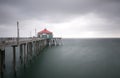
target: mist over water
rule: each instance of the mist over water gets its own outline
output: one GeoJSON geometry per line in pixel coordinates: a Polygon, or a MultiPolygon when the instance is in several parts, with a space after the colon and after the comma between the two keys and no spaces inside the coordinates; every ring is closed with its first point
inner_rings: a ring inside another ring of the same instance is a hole
{"type": "MultiPolygon", "coordinates": [[[[17,78],[120,78],[120,39],[63,39],[63,41],[64,45],[62,46],[49,47],[43,50],[39,56],[38,57],[34,57],[31,64],[29,63],[27,64],[25,69],[22,69],[25,67],[21,66],[20,67],[19,58],[17,60],[17,78]]],[[[6,59],[6,65],[7,63],[6,69],[7,67],[6,72],[7,72],[5,77],[12,78],[14,77],[11,74],[13,73],[9,71],[12,70],[12,60],[8,59],[6,59]],[[8,70],[9,69],[11,70],[8,70]]],[[[10,48],[6,48],[7,51],[6,56],[8,55],[10,59],[11,58],[13,57],[8,53],[12,52],[10,48]]],[[[17,54],[17,58],[19,55],[19,51],[17,54]]]]}

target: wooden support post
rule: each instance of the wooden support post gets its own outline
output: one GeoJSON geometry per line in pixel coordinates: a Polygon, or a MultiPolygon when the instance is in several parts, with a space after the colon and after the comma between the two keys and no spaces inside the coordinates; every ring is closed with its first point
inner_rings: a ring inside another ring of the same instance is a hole
{"type": "Polygon", "coordinates": [[[30,44],[30,54],[32,59],[32,54],[33,56],[32,50],[33,46],[32,45],[32,41],[30,44]]]}
{"type": "Polygon", "coordinates": [[[26,43],[26,48],[27,52],[26,50],[27,53],[26,58],[27,56],[27,60],[29,60],[29,43],[26,43]]]}
{"type": "Polygon", "coordinates": [[[37,44],[38,48],[38,56],[39,54],[39,41],[37,41],[38,45],[37,44]]]}
{"type": "Polygon", "coordinates": [[[42,40],[42,49],[44,49],[44,40],[42,40]]]}
{"type": "Polygon", "coordinates": [[[35,52],[37,52],[36,45],[36,40],[34,43],[34,53],[36,57],[37,53],[35,52]]]}
{"type": "Polygon", "coordinates": [[[52,47],[54,44],[54,42],[52,38],[52,47]]]}
{"type": "Polygon", "coordinates": [[[26,44],[24,44],[24,67],[25,69],[26,59],[26,44]]]}
{"type": "Polygon", "coordinates": [[[34,54],[36,57],[36,41],[34,41],[34,54]]]}
{"type": "Polygon", "coordinates": [[[45,47],[45,40],[43,40],[43,50],[45,47]]]}
{"type": "Polygon", "coordinates": [[[13,67],[14,75],[16,78],[16,46],[13,46],[13,67]]]}
{"type": "Polygon", "coordinates": [[[60,45],[59,44],[57,37],[55,40],[56,40],[56,46],[60,45]]]}
{"type": "Polygon", "coordinates": [[[36,44],[37,52],[37,57],[39,54],[38,51],[39,53],[38,46],[38,42],[36,40],[36,44]]]}
{"type": "Polygon", "coordinates": [[[38,55],[40,50],[39,44],[39,40],[38,42],[38,55]]]}
{"type": "Polygon", "coordinates": [[[37,40],[37,55],[39,55],[39,44],[37,40]]]}
{"type": "Polygon", "coordinates": [[[42,52],[42,41],[40,39],[40,48],[42,52]]]}
{"type": "Polygon", "coordinates": [[[2,75],[3,75],[2,70],[2,50],[0,48],[0,70],[1,78],[3,78],[2,75]]]}
{"type": "Polygon", "coordinates": [[[2,53],[3,59],[3,71],[5,68],[5,51],[4,49],[2,53]]]}
{"type": "Polygon", "coordinates": [[[55,46],[55,39],[53,39],[53,46],[55,46]]]}
{"type": "Polygon", "coordinates": [[[32,42],[30,42],[30,64],[32,61],[32,42]]]}
{"type": "Polygon", "coordinates": [[[27,48],[28,51],[27,52],[28,60],[30,60],[30,43],[27,43],[27,46],[28,50],[27,48]]]}
{"type": "Polygon", "coordinates": [[[44,47],[44,40],[42,40],[42,51],[44,47]]]}
{"type": "Polygon", "coordinates": [[[40,41],[38,41],[39,45],[39,55],[41,51],[40,41]]]}
{"type": "Polygon", "coordinates": [[[23,63],[23,47],[21,43],[20,48],[20,61],[22,65],[23,63]]]}
{"type": "Polygon", "coordinates": [[[53,45],[57,46],[57,39],[53,39],[55,40],[55,44],[53,45]]]}
{"type": "Polygon", "coordinates": [[[38,54],[40,54],[40,44],[38,40],[38,54]]]}
{"type": "Polygon", "coordinates": [[[35,55],[35,43],[33,41],[32,46],[33,44],[33,55],[35,55]]]}
{"type": "Polygon", "coordinates": [[[1,50],[0,48],[0,75],[1,73],[0,77],[3,78],[4,74],[5,64],[5,50],[1,50]]]}
{"type": "Polygon", "coordinates": [[[61,45],[60,39],[58,39],[58,45],[61,45]]]}
{"type": "Polygon", "coordinates": [[[36,41],[34,41],[34,55],[36,56],[37,55],[36,52],[37,52],[36,45],[36,41]]]}
{"type": "Polygon", "coordinates": [[[39,52],[41,52],[41,42],[39,40],[39,52]]]}
{"type": "Polygon", "coordinates": [[[34,42],[32,42],[32,53],[34,57],[34,42]]]}
{"type": "Polygon", "coordinates": [[[49,45],[51,48],[51,39],[49,39],[49,45]]]}
{"type": "Polygon", "coordinates": [[[41,50],[43,50],[43,40],[41,40],[41,50]]]}
{"type": "Polygon", "coordinates": [[[57,39],[57,46],[61,45],[60,44],[60,39],[57,39]]]}
{"type": "Polygon", "coordinates": [[[46,46],[46,38],[44,41],[44,49],[46,46]]]}

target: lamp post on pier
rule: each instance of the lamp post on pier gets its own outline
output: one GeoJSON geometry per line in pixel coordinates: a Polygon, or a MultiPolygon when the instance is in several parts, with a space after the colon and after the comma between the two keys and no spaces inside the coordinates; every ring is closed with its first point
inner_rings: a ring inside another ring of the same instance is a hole
{"type": "Polygon", "coordinates": [[[36,27],[35,30],[35,37],[37,37],[36,31],[36,27]]]}
{"type": "Polygon", "coordinates": [[[19,45],[19,22],[17,20],[17,45],[19,45]]]}

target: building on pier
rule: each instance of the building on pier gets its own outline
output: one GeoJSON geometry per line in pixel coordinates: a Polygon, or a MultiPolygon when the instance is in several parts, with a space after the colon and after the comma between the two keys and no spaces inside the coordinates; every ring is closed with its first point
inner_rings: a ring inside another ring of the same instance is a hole
{"type": "Polygon", "coordinates": [[[43,38],[47,39],[45,38],[49,39],[53,38],[53,33],[45,28],[45,29],[39,32],[37,33],[39,34],[37,34],[39,38],[43,38]]]}

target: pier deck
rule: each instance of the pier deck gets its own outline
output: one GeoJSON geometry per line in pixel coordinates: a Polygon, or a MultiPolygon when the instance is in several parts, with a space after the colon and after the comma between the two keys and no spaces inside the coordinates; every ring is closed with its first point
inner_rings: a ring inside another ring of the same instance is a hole
{"type": "Polygon", "coordinates": [[[61,40],[61,38],[55,38],[49,39],[35,38],[20,38],[18,43],[17,41],[17,38],[0,38],[0,49],[2,49],[8,46],[20,45],[23,44],[36,41],[47,40],[61,40]]]}

